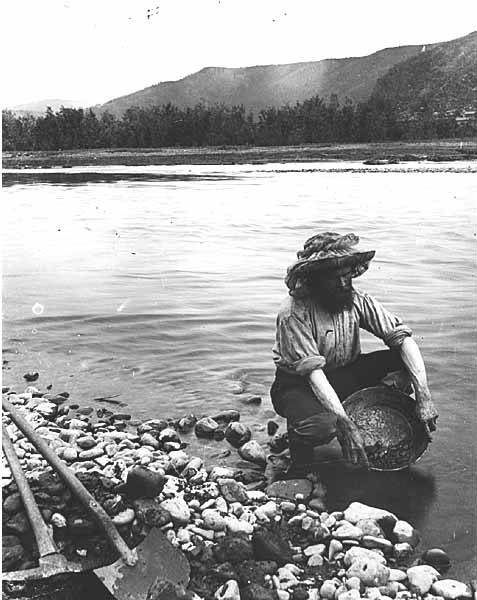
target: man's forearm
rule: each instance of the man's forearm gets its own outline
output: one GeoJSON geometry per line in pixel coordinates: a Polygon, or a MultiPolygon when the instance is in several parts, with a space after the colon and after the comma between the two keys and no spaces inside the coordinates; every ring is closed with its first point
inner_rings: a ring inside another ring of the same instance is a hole
{"type": "Polygon", "coordinates": [[[346,417],[346,414],[338,397],[335,391],[331,385],[322,369],[314,369],[309,375],[309,382],[318,402],[325,408],[339,417],[346,417]]]}
{"type": "Polygon", "coordinates": [[[411,378],[414,388],[416,392],[421,389],[427,389],[428,385],[426,371],[422,356],[418,346],[414,340],[410,337],[406,337],[403,341],[400,347],[400,352],[402,359],[411,378]]]}

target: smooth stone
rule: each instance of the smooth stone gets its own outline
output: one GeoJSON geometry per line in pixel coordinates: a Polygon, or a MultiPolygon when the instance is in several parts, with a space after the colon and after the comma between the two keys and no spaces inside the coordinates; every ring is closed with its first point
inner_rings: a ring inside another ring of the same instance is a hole
{"type": "Polygon", "coordinates": [[[371,587],[386,585],[389,578],[389,569],[378,560],[375,558],[368,557],[359,559],[353,562],[346,572],[346,577],[358,577],[364,586],[371,587]]]}
{"type": "Polygon", "coordinates": [[[102,447],[97,447],[97,446],[88,450],[84,450],[79,453],[79,459],[84,460],[91,460],[99,457],[103,455],[104,451],[102,447]]]}
{"type": "Polygon", "coordinates": [[[307,566],[310,567],[319,567],[323,566],[324,562],[324,561],[323,557],[319,554],[314,554],[309,557],[309,558],[307,562],[307,566]]]}
{"type": "Polygon", "coordinates": [[[202,514],[202,518],[204,519],[204,528],[214,531],[224,531],[226,528],[226,522],[224,518],[218,511],[211,509],[205,509],[202,514]]]}
{"type": "Polygon", "coordinates": [[[88,429],[89,424],[88,421],[80,419],[73,418],[69,420],[69,429],[84,430],[88,429]]]}
{"type": "Polygon", "coordinates": [[[192,414],[186,416],[182,418],[178,421],[177,426],[178,430],[182,432],[187,432],[191,430],[194,426],[197,421],[197,418],[192,414]]]}
{"type": "Polygon", "coordinates": [[[182,471],[186,467],[189,462],[189,456],[182,450],[177,450],[169,452],[169,457],[171,462],[171,466],[178,472],[182,471]]]}
{"type": "Polygon", "coordinates": [[[243,459],[256,464],[261,465],[265,465],[266,461],[266,455],[265,451],[261,445],[255,440],[252,440],[247,442],[239,448],[238,453],[243,459]]]}
{"type": "Polygon", "coordinates": [[[389,579],[390,582],[402,582],[406,580],[407,578],[407,574],[403,571],[399,569],[394,568],[390,568],[390,572],[389,579]]]}
{"type": "Polygon", "coordinates": [[[371,519],[378,522],[385,517],[391,518],[395,522],[397,521],[397,517],[388,511],[374,507],[358,502],[352,502],[344,512],[344,519],[355,525],[360,521],[366,519],[371,519]]]}
{"type": "Polygon", "coordinates": [[[212,438],[216,429],[218,429],[219,425],[215,420],[210,417],[203,417],[196,422],[194,430],[197,437],[200,438],[212,438]]]}
{"type": "Polygon", "coordinates": [[[133,509],[128,508],[123,511],[112,517],[113,523],[117,526],[123,526],[128,524],[132,522],[135,517],[135,513],[133,509]]]}
{"type": "Polygon", "coordinates": [[[132,498],[141,498],[139,497],[152,498],[158,496],[163,489],[165,484],[165,478],[163,472],[157,472],[145,467],[139,466],[130,470],[127,475],[126,486],[127,494],[132,498]]]}
{"type": "Polygon", "coordinates": [[[328,559],[331,561],[337,554],[342,552],[343,548],[343,547],[342,543],[338,540],[334,539],[331,539],[329,544],[328,553],[328,559]]]}
{"type": "Polygon", "coordinates": [[[230,444],[236,448],[238,448],[242,446],[251,439],[251,430],[247,426],[237,421],[229,423],[225,431],[225,438],[230,444]]]}
{"type": "Polygon", "coordinates": [[[237,581],[233,580],[229,580],[218,588],[214,595],[217,600],[241,600],[239,587],[237,581]]]}
{"type": "Polygon", "coordinates": [[[326,506],[323,498],[316,497],[311,499],[308,504],[310,508],[318,512],[322,512],[325,510],[326,506]]]}
{"type": "Polygon", "coordinates": [[[421,563],[431,565],[442,573],[446,571],[450,566],[450,558],[444,550],[438,548],[430,549],[423,553],[420,560],[421,563]]]}
{"type": "Polygon", "coordinates": [[[395,524],[393,530],[393,534],[395,543],[407,543],[414,547],[419,543],[419,534],[407,521],[398,520],[395,524]]]}
{"type": "Polygon", "coordinates": [[[39,413],[44,417],[48,419],[54,419],[57,414],[58,410],[58,406],[51,402],[42,402],[35,407],[35,411],[39,413]]]}
{"type": "Polygon", "coordinates": [[[169,427],[165,427],[167,428],[162,429],[158,435],[158,440],[163,444],[170,442],[181,443],[181,439],[175,430],[169,427]]]}
{"type": "Polygon", "coordinates": [[[224,519],[228,531],[233,534],[237,534],[242,533],[249,534],[253,533],[254,528],[252,524],[247,522],[248,521],[238,519],[231,516],[225,516],[224,519]]]}
{"type": "Polygon", "coordinates": [[[376,560],[385,566],[386,560],[382,554],[371,550],[355,546],[346,551],[344,559],[344,564],[346,567],[351,566],[354,562],[365,559],[369,559],[376,560]]]}
{"type": "Polygon", "coordinates": [[[218,481],[221,493],[227,502],[239,502],[245,505],[248,501],[247,491],[244,485],[238,482],[233,479],[222,479],[218,481]]]}
{"type": "Polygon", "coordinates": [[[305,500],[310,497],[312,490],[312,484],[310,480],[306,479],[290,479],[288,480],[283,480],[275,481],[266,488],[266,492],[269,497],[281,498],[287,500],[294,501],[297,494],[301,494],[305,500]]]}
{"type": "Polygon", "coordinates": [[[81,437],[76,440],[76,444],[83,450],[88,450],[96,446],[97,444],[96,440],[92,437],[88,436],[84,437],[81,437]]]}
{"type": "Polygon", "coordinates": [[[322,555],[326,549],[326,545],[324,544],[317,544],[306,547],[303,551],[303,554],[308,557],[313,555],[316,554],[322,555]]]}
{"type": "Polygon", "coordinates": [[[19,492],[15,492],[7,497],[3,503],[3,507],[2,507],[5,512],[9,514],[13,514],[17,512],[22,508],[23,504],[21,497],[19,492]]]}
{"type": "Polygon", "coordinates": [[[438,580],[440,575],[438,571],[429,565],[419,565],[408,569],[406,571],[411,591],[418,592],[421,596],[430,590],[433,583],[438,580]]]}
{"type": "Polygon", "coordinates": [[[251,396],[242,397],[240,400],[245,404],[255,405],[259,405],[262,403],[262,399],[260,396],[256,395],[249,395],[251,396]]]}
{"type": "Polygon", "coordinates": [[[319,591],[320,597],[326,600],[334,600],[335,594],[339,584],[333,580],[325,580],[321,586],[319,591]]]}
{"type": "Polygon", "coordinates": [[[137,429],[139,435],[144,432],[153,430],[158,433],[169,427],[168,426],[168,422],[162,419],[149,419],[142,423],[137,429]]]}
{"type": "Polygon", "coordinates": [[[39,373],[37,372],[28,372],[23,375],[24,379],[28,382],[32,382],[37,381],[39,377],[39,373]]]}
{"type": "Polygon", "coordinates": [[[158,440],[157,440],[155,436],[148,432],[141,434],[140,440],[140,444],[143,446],[148,446],[154,449],[159,449],[160,445],[158,440]]]}
{"type": "Polygon", "coordinates": [[[229,409],[220,412],[212,416],[213,419],[219,423],[223,424],[227,424],[233,421],[240,421],[240,412],[234,409],[229,409]]]}
{"type": "Polygon", "coordinates": [[[368,535],[364,535],[361,540],[361,545],[366,548],[373,549],[371,548],[376,548],[381,550],[385,553],[391,553],[393,549],[393,544],[388,540],[384,538],[368,535]]]}
{"type": "Polygon", "coordinates": [[[356,526],[350,523],[345,521],[341,521],[338,527],[333,531],[332,536],[336,539],[341,540],[354,540],[358,541],[362,538],[363,534],[362,530],[356,526]]]}
{"type": "Polygon", "coordinates": [[[142,499],[135,500],[133,504],[138,519],[142,522],[151,527],[161,527],[171,522],[171,514],[157,503],[157,502],[150,498],[140,498],[142,499]]]}
{"type": "Polygon", "coordinates": [[[172,519],[175,523],[180,525],[184,525],[188,523],[191,517],[191,512],[189,507],[183,498],[179,497],[170,498],[161,502],[160,506],[170,514],[172,519]]]}
{"type": "Polygon", "coordinates": [[[361,587],[361,581],[356,577],[351,577],[346,580],[346,587],[349,589],[354,589],[360,591],[361,587]]]}
{"type": "Polygon", "coordinates": [[[279,426],[275,421],[271,420],[267,422],[267,432],[269,436],[273,436],[278,431],[279,427],[279,426]]]}
{"type": "Polygon", "coordinates": [[[364,535],[376,537],[384,537],[384,533],[382,529],[378,523],[373,519],[366,518],[368,519],[362,519],[355,524],[362,530],[364,535]]]}
{"type": "Polygon", "coordinates": [[[445,598],[445,600],[455,600],[458,598],[471,598],[472,595],[468,586],[461,582],[450,579],[446,579],[434,582],[431,588],[432,593],[438,596],[445,598]]]}
{"type": "Polygon", "coordinates": [[[359,590],[353,589],[351,589],[341,593],[336,596],[337,600],[360,600],[360,594],[359,590]]]}

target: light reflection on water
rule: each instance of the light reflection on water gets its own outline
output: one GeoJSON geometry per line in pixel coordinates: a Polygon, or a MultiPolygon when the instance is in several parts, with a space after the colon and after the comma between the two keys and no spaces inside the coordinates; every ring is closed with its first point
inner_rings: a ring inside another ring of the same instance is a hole
{"type": "MultiPolygon", "coordinates": [[[[262,425],[271,414],[268,390],[273,377],[271,355],[276,311],[286,292],[283,282],[284,271],[305,239],[319,230],[354,231],[361,236],[361,246],[378,250],[370,270],[356,282],[402,317],[412,327],[427,364],[432,392],[441,413],[437,438],[411,474],[369,475],[355,474],[334,463],[325,470],[333,505],[343,505],[351,498],[387,506],[420,526],[426,546],[444,546],[457,564],[454,575],[471,575],[475,544],[474,473],[475,360],[476,350],[475,291],[476,177],[467,173],[270,172],[237,167],[187,167],[188,179],[183,168],[165,168],[167,179],[137,178],[132,182],[125,170],[119,181],[76,176],[74,185],[68,172],[49,184],[47,176],[42,182],[13,185],[4,189],[4,352],[11,368],[3,374],[5,384],[19,382],[25,370],[40,370],[40,385],[54,384],[56,391],[69,390],[75,402],[90,403],[93,398],[117,393],[136,417],[175,416],[190,412],[209,413],[238,405],[248,423],[262,425]],[[261,408],[241,405],[237,381],[249,392],[265,397],[261,408]]],[[[382,347],[368,336],[362,345],[365,351],[382,347]]],[[[194,449],[205,456],[211,449],[205,444],[194,449]]],[[[323,453],[336,458],[336,448],[323,453]]]]}

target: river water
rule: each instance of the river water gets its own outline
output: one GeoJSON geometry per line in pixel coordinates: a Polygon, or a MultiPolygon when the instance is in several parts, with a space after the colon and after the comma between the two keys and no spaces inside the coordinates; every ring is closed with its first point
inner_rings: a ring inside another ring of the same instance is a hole
{"type": "MultiPolygon", "coordinates": [[[[364,169],[354,163],[278,165],[73,168],[68,170],[4,171],[3,210],[3,309],[4,385],[18,385],[27,370],[40,371],[40,387],[52,383],[55,391],[69,390],[72,402],[100,406],[94,398],[115,394],[136,418],[177,416],[189,413],[211,414],[222,408],[238,407],[259,440],[265,440],[263,425],[273,414],[268,394],[274,371],[271,358],[276,310],[287,292],[283,282],[285,271],[306,238],[318,231],[358,232],[362,247],[378,251],[369,271],[354,283],[375,296],[410,325],[425,357],[432,394],[440,412],[438,433],[426,454],[409,472],[393,474],[362,473],[332,461],[323,470],[331,506],[338,509],[355,499],[388,508],[414,523],[423,532],[423,548],[439,546],[448,550],[454,565],[450,575],[467,578],[475,574],[475,478],[476,300],[477,164],[416,164],[406,167],[364,169]],[[241,398],[254,393],[264,398],[261,407],[245,405],[241,398]]],[[[363,335],[363,351],[383,348],[381,341],[363,335]]],[[[322,449],[323,460],[340,456],[336,446],[322,449]]],[[[210,443],[197,447],[203,455],[214,456],[210,443]]]]}

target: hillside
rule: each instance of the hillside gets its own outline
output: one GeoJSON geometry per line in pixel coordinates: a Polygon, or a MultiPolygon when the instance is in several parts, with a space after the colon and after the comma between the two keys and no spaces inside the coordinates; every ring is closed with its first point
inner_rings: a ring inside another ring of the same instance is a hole
{"type": "Polygon", "coordinates": [[[464,37],[436,45],[393,67],[377,82],[373,95],[376,99],[386,99],[397,112],[412,114],[426,109],[440,113],[451,111],[459,112],[465,109],[477,109],[477,31],[464,37]]]}
{"type": "Polygon", "coordinates": [[[384,49],[368,56],[278,65],[257,66],[242,68],[207,67],[178,81],[160,83],[134,93],[114,99],[102,105],[94,107],[96,112],[101,113],[107,111],[119,116],[128,108],[133,106],[146,107],[171,103],[181,108],[195,105],[200,102],[207,104],[222,103],[229,105],[244,105],[246,109],[256,111],[269,106],[281,106],[287,103],[293,104],[316,95],[327,97],[334,92],[341,101],[348,97],[355,101],[361,101],[369,98],[376,84],[377,80],[397,64],[418,55],[422,49],[421,45],[384,49]]]}

